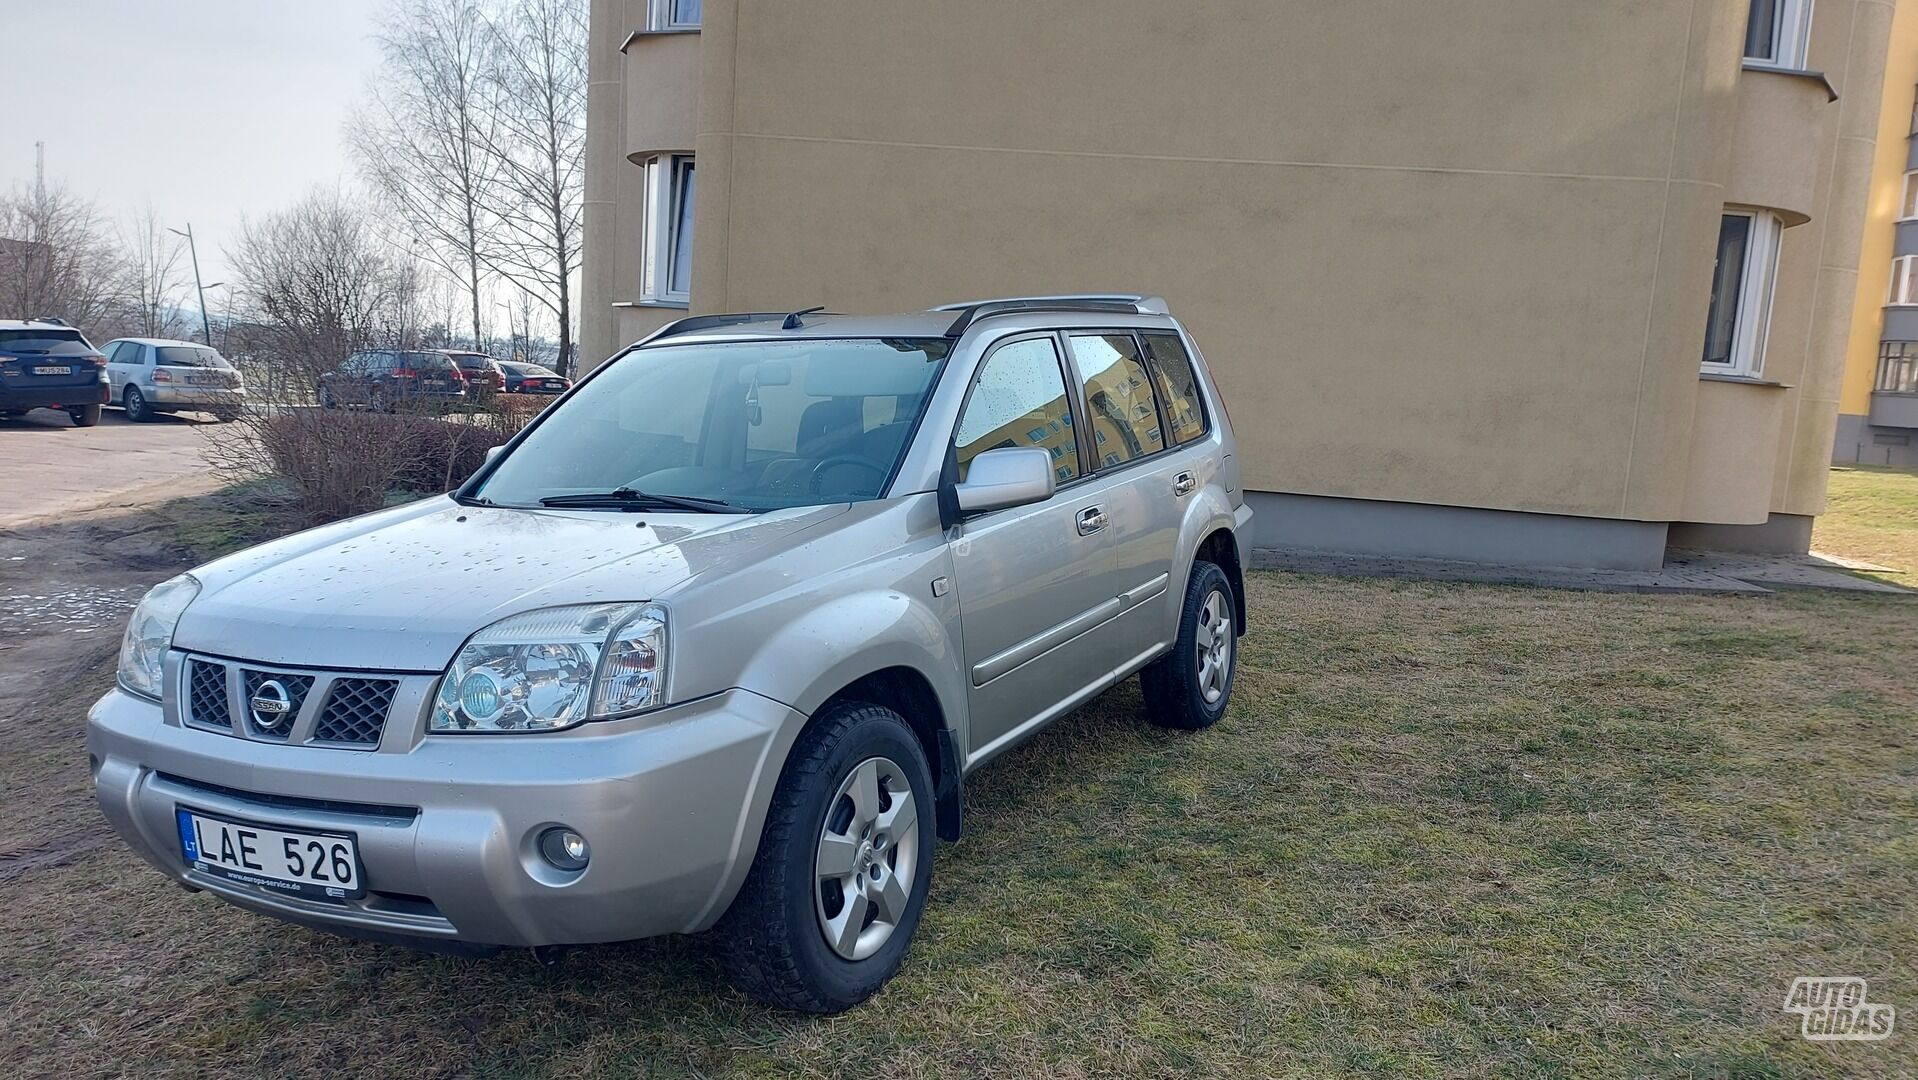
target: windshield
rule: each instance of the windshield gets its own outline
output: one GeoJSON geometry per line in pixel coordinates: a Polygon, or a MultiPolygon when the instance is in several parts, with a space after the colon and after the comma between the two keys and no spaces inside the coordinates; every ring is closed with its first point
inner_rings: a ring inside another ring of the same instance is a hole
{"type": "Polygon", "coordinates": [[[31,329],[0,329],[0,351],[23,353],[75,356],[90,355],[93,351],[80,333],[73,330],[31,329]]]}
{"type": "Polygon", "coordinates": [[[157,346],[157,366],[176,367],[195,367],[225,369],[230,369],[231,365],[213,349],[193,346],[157,346]]]}
{"type": "Polygon", "coordinates": [[[636,489],[647,493],[723,501],[746,511],[876,499],[890,479],[951,346],[943,339],[847,339],[661,346],[630,351],[585,383],[533,429],[473,494],[502,505],[537,506],[543,498],[636,489]]]}

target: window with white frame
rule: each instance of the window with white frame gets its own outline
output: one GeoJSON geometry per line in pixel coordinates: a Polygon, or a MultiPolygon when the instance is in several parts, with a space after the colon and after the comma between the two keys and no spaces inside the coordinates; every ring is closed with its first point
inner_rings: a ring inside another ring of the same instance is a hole
{"type": "Polygon", "coordinates": [[[648,30],[660,31],[696,29],[701,25],[702,11],[702,0],[650,0],[648,30]]]}
{"type": "Polygon", "coordinates": [[[1751,0],[1745,54],[1746,59],[1787,68],[1803,68],[1806,61],[1814,0],[1751,0]]]}
{"type": "Polygon", "coordinates": [[[1722,217],[1712,289],[1702,370],[1709,373],[1753,377],[1761,373],[1769,324],[1783,224],[1777,216],[1766,211],[1730,209],[1722,217]]]}
{"type": "Polygon", "coordinates": [[[641,300],[662,303],[688,303],[690,298],[695,196],[694,158],[690,155],[662,155],[648,160],[645,166],[646,209],[644,226],[645,238],[641,290],[641,300]]]}
{"type": "Polygon", "coordinates": [[[1899,214],[1899,221],[1918,219],[1918,171],[1905,173],[1903,191],[1899,214]]]}
{"type": "Polygon", "coordinates": [[[1888,304],[1895,306],[1911,306],[1918,305],[1918,255],[1905,255],[1894,258],[1892,272],[1888,304]]]}

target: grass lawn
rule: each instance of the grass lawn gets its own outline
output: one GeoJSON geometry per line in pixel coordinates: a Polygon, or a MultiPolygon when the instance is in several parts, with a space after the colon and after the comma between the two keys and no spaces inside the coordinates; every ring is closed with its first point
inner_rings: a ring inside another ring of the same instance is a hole
{"type": "Polygon", "coordinates": [[[1831,470],[1828,489],[1829,509],[1815,524],[1813,549],[1888,566],[1904,572],[1896,575],[1878,575],[1882,580],[1918,588],[1918,472],[1866,466],[1842,466],[1831,470]]]}
{"type": "MultiPolygon", "coordinates": [[[[1914,1077],[1918,1066],[1918,603],[1901,598],[1794,593],[1758,598],[1632,596],[1256,574],[1233,712],[1215,730],[1192,737],[1149,728],[1130,683],[1057,725],[968,784],[966,840],[940,848],[929,910],[903,973],[877,1000],[839,1019],[805,1019],[757,1008],[726,989],[706,941],[670,939],[585,951],[550,969],[518,953],[475,963],[350,942],[271,922],[174,888],[117,846],[0,884],[10,930],[0,937],[0,1059],[10,1076],[217,1072],[418,1076],[1107,1076],[1914,1077]],[[1888,1043],[1810,1045],[1780,1006],[1794,975],[1860,975],[1905,1014],[1888,1043]]],[[[45,752],[82,777],[81,703],[111,678],[104,666],[8,727],[70,732],[45,752]]],[[[0,756],[0,792],[35,799],[23,760],[0,756]]],[[[45,812],[92,813],[49,790],[45,812]]]]}

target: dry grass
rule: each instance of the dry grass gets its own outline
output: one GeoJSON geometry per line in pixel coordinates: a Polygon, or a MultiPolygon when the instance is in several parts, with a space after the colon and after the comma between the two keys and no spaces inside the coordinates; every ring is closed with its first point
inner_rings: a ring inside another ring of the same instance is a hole
{"type": "MultiPolygon", "coordinates": [[[[1651,597],[1257,575],[1235,707],[1218,729],[1191,737],[1146,726],[1133,685],[1109,693],[970,783],[967,839],[941,848],[929,912],[902,976],[871,1004],[836,1020],[803,1019],[754,1007],[725,988],[705,941],[674,939],[587,951],[550,970],[521,955],[465,962],[328,938],[182,893],[116,846],[0,887],[11,929],[0,941],[0,1057],[11,1075],[218,1072],[419,1076],[1112,1076],[1908,1077],[1918,1073],[1918,1044],[1909,1030],[1885,1044],[1808,1045],[1779,1006],[1794,974],[1865,974],[1877,998],[1918,1019],[1918,743],[1918,603],[1804,593],[1762,598],[1651,597]]],[[[63,734],[53,752],[81,771],[78,693],[14,723],[63,734]]],[[[33,797],[10,756],[0,766],[10,798],[33,797]]],[[[92,811],[49,791],[46,821],[92,811]]]]}
{"type": "Polygon", "coordinates": [[[1813,549],[1891,567],[1903,573],[1896,575],[1874,575],[1892,583],[1918,587],[1918,472],[1863,466],[1834,467],[1829,478],[1827,513],[1818,519],[1813,538],[1813,549]]]}

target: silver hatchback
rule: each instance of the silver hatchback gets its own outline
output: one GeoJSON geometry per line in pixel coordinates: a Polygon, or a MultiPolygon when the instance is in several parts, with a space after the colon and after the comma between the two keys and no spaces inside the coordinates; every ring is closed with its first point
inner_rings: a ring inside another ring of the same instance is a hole
{"type": "Polygon", "coordinates": [[[103,347],[112,402],[120,405],[133,422],[148,422],[159,414],[190,410],[210,413],[223,423],[237,418],[247,399],[242,374],[214,348],[194,342],[152,338],[129,338],[112,341],[103,347]]]}
{"type": "Polygon", "coordinates": [[[1229,417],[1192,339],[1156,298],[1109,296],[991,300],[902,316],[732,315],[686,318],[602,365],[498,452],[458,492],[295,535],[216,561],[154,588],[130,620],[115,688],[91,710],[88,738],[100,805],[120,836],[170,878],[259,912],[337,932],[445,948],[549,947],[716,929],[734,981],[754,997],[798,1010],[836,1012],[864,1000],[896,972],[922,913],[940,838],[958,838],[964,778],[1118,681],[1139,674],[1150,721],[1201,730],[1223,716],[1232,690],[1251,515],[1241,495],[1229,417]]]}

